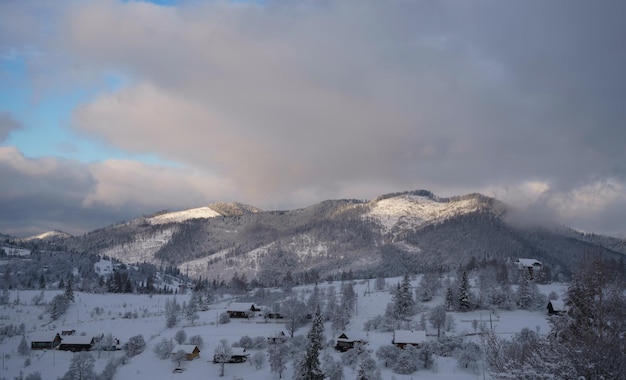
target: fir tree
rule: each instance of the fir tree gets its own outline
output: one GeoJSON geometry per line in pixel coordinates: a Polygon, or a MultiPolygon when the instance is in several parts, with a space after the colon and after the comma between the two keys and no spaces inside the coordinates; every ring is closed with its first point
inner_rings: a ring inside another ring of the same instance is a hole
{"type": "Polygon", "coordinates": [[[66,300],[69,302],[74,302],[75,300],[73,286],[73,277],[71,274],[68,278],[64,295],[66,300]]]}
{"type": "Polygon", "coordinates": [[[318,306],[316,310],[311,328],[307,335],[308,341],[306,352],[304,356],[301,360],[294,374],[294,380],[323,380],[325,376],[320,365],[319,354],[322,348],[324,337],[323,332],[324,328],[320,310],[318,306]]]}
{"type": "Polygon", "coordinates": [[[400,319],[407,319],[415,314],[416,306],[415,302],[413,298],[413,294],[411,286],[408,275],[405,275],[402,281],[398,286],[396,292],[394,296],[394,306],[393,310],[395,318],[400,319]]]}
{"type": "Polygon", "coordinates": [[[465,312],[470,310],[470,301],[469,284],[467,275],[467,271],[463,271],[462,278],[459,288],[458,300],[459,302],[459,311],[465,312]]]}

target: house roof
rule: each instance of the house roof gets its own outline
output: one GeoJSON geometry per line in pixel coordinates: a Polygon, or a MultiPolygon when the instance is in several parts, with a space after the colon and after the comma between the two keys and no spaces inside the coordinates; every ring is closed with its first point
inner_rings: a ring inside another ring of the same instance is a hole
{"type": "Polygon", "coordinates": [[[185,352],[186,354],[190,354],[194,353],[195,350],[199,350],[197,351],[200,352],[199,347],[198,349],[197,345],[175,345],[172,351],[172,353],[175,353],[181,350],[185,352]]]}
{"type": "Polygon", "coordinates": [[[555,311],[565,311],[567,310],[567,306],[566,306],[564,301],[562,300],[550,300],[549,303],[550,304],[552,305],[552,309],[555,311]]]}
{"type": "Polygon", "coordinates": [[[254,304],[253,303],[249,303],[233,302],[227,308],[228,311],[241,312],[246,312],[251,311],[254,306],[254,304]]]}
{"type": "Polygon", "coordinates": [[[526,267],[542,266],[542,263],[539,261],[535,259],[523,258],[519,258],[518,261],[519,264],[526,267]]]}
{"type": "Polygon", "coordinates": [[[245,356],[249,355],[243,347],[232,347],[231,352],[232,352],[232,356],[245,356]]]}
{"type": "Polygon", "coordinates": [[[420,343],[426,341],[426,332],[422,330],[394,330],[394,343],[399,344],[397,343],[413,344],[420,343]]]}
{"type": "MultiPolygon", "coordinates": [[[[58,334],[58,333],[51,331],[36,331],[38,332],[33,332],[29,334],[29,338],[31,342],[52,342],[58,334]]],[[[64,339],[66,338],[61,338],[64,339]]]]}
{"type": "Polygon", "coordinates": [[[83,344],[87,345],[92,343],[93,337],[89,335],[83,335],[85,336],[77,335],[70,335],[72,336],[67,336],[63,337],[62,342],[62,344],[66,345],[67,344],[83,344]]]}
{"type": "Polygon", "coordinates": [[[345,331],[337,338],[337,342],[338,341],[352,342],[360,340],[364,340],[363,336],[357,332],[349,331],[345,331]]]}

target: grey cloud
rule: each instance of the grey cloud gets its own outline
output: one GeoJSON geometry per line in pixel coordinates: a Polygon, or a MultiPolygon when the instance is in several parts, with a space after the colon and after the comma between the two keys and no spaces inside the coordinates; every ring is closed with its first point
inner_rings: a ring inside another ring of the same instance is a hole
{"type": "Polygon", "coordinates": [[[23,126],[16,120],[13,117],[9,112],[0,112],[0,142],[4,141],[12,131],[17,130],[23,126]]]}
{"type": "MultiPolygon", "coordinates": [[[[621,19],[625,5],[620,1],[530,1],[516,3],[492,1],[460,2],[352,1],[243,3],[189,2],[177,7],[158,7],[147,3],[100,1],[81,3],[59,11],[59,33],[51,39],[56,53],[65,56],[56,69],[64,77],[76,71],[104,73],[114,69],[131,79],[128,87],[86,103],[75,112],[72,127],[126,151],[156,154],[205,173],[237,190],[244,200],[262,207],[289,208],[339,196],[371,198],[381,192],[424,187],[445,195],[540,181],[548,183],[553,194],[568,194],[609,177],[626,182],[625,122],[626,52],[621,46],[626,26],[621,19]]],[[[596,209],[598,226],[605,211],[596,209]]]]}

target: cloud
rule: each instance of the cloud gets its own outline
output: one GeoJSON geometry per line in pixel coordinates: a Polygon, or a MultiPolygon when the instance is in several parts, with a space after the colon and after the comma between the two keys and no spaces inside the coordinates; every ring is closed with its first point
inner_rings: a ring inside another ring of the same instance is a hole
{"type": "Polygon", "coordinates": [[[0,142],[4,141],[12,131],[13,131],[23,127],[19,122],[14,119],[12,115],[8,112],[0,112],[0,142]]]}
{"type": "MultiPolygon", "coordinates": [[[[149,188],[145,203],[153,206],[177,193],[202,202],[227,193],[266,209],[301,207],[330,197],[370,198],[385,192],[424,187],[444,196],[484,190],[503,195],[522,209],[544,211],[541,217],[606,229],[606,220],[616,220],[610,231],[626,231],[626,225],[610,215],[624,200],[605,192],[626,182],[626,162],[623,96],[626,85],[626,51],[621,48],[625,25],[619,17],[626,6],[620,2],[567,1],[503,3],[482,0],[463,5],[456,2],[355,1],[234,3],[230,2],[183,2],[177,7],[161,7],[150,3],[101,0],[49,8],[46,39],[23,28],[7,26],[21,45],[33,44],[42,53],[28,60],[37,84],[82,85],[87,79],[113,73],[123,74],[125,86],[91,99],[73,111],[71,129],[128,153],[155,155],[180,166],[164,168],[112,160],[88,169],[96,183],[82,200],[85,206],[132,204],[149,188]],[[584,213],[598,215],[585,222],[584,213]]],[[[21,12],[32,20],[34,12],[21,12]]]]}

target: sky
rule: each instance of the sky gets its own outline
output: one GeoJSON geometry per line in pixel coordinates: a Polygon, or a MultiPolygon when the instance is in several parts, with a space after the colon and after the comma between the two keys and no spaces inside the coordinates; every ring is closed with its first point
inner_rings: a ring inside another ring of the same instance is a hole
{"type": "Polygon", "coordinates": [[[626,3],[621,1],[531,0],[522,2],[367,0],[230,1],[8,0],[0,1],[0,233],[23,237],[55,229],[78,234],[160,210],[180,210],[220,202],[241,202],[268,210],[301,208],[329,199],[368,199],[391,192],[425,188],[442,197],[477,192],[508,202],[528,221],[558,223],[584,231],[626,238],[626,52],[624,48],[626,3]]]}

